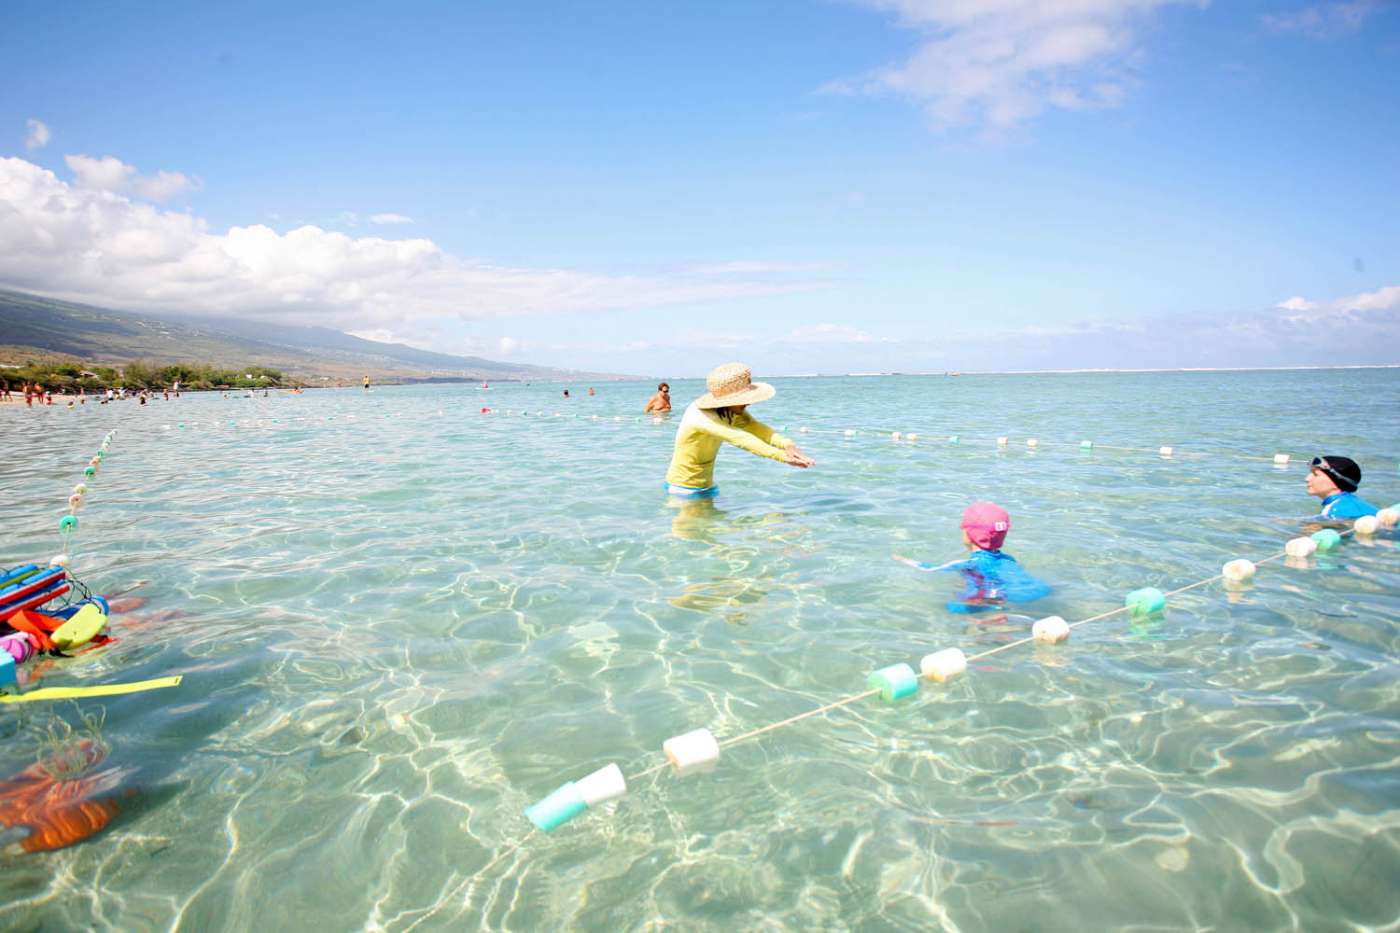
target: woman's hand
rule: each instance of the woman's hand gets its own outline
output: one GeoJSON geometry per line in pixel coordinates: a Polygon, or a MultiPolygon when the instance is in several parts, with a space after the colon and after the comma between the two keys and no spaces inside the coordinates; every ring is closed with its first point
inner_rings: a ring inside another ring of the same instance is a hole
{"type": "Polygon", "coordinates": [[[804,469],[814,465],[815,461],[801,452],[795,445],[790,445],[785,450],[785,462],[796,467],[804,469]]]}

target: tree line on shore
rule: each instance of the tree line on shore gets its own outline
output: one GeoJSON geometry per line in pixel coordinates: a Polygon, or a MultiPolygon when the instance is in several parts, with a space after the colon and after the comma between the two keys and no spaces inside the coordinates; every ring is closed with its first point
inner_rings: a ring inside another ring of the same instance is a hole
{"type": "Polygon", "coordinates": [[[301,384],[294,380],[288,380],[281,371],[264,367],[219,368],[209,364],[187,363],[165,365],[137,360],[118,367],[79,364],[68,362],[44,363],[29,361],[20,367],[0,369],[0,377],[8,381],[14,390],[24,383],[37,383],[54,392],[101,391],[112,388],[161,390],[179,383],[181,389],[273,388],[301,384]]]}

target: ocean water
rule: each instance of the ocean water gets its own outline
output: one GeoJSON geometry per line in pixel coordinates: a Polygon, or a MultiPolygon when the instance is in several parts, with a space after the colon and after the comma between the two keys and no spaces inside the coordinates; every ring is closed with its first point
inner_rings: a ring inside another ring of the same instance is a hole
{"type": "MultiPolygon", "coordinates": [[[[664,739],[703,726],[724,740],[863,690],[869,671],[951,646],[971,654],[1023,637],[1040,615],[1080,620],[1116,607],[1136,587],[1174,588],[1216,575],[1226,559],[1275,555],[1315,511],[1299,460],[1321,452],[1351,454],[1367,470],[1361,493],[1381,506],[1400,500],[1400,369],[1285,372],[785,379],[755,414],[797,436],[818,465],[807,472],[723,449],[714,506],[669,508],[660,489],[676,424],[638,417],[651,385],[570,386],[447,386],[333,390],[251,399],[192,394],[173,402],[0,411],[1,564],[49,559],[69,492],[106,430],[119,429],[80,513],[71,566],[98,593],[135,589],[146,604],[112,619],[113,645],[41,668],[33,686],[91,685],[183,674],[180,687],[125,696],[0,707],[0,781],[80,736],[106,752],[68,786],[73,796],[114,801],[117,813],[99,833],[57,852],[19,853],[23,830],[0,828],[0,926],[9,929],[345,929],[828,930],[1349,929],[1400,924],[1400,551],[1392,532],[1301,562],[1273,561],[1243,590],[1212,583],[1174,597],[1161,617],[1093,621],[1056,648],[1022,645],[973,664],[965,676],[891,705],[869,698],[728,747],[710,774],[654,773],[548,835],[532,830],[521,811],[559,785],[615,761],[630,777],[661,763],[664,739]],[[1014,517],[1006,549],[1056,591],[995,620],[947,611],[957,580],[904,567],[892,554],[939,562],[960,556],[958,515],[979,497],[1001,502],[1014,517]]],[[[678,403],[702,391],[698,381],[672,381],[678,403]]],[[[15,814],[14,785],[0,785],[0,814],[15,814]]]]}

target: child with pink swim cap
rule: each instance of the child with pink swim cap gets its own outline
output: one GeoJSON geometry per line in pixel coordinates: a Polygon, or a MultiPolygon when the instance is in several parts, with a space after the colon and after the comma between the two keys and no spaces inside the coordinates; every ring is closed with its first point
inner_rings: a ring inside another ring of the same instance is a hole
{"type": "Polygon", "coordinates": [[[1011,527],[1010,517],[1006,510],[991,502],[979,500],[965,510],[960,525],[965,545],[974,551],[970,558],[937,565],[896,555],[895,559],[926,572],[933,571],[957,572],[963,577],[964,589],[946,606],[951,612],[974,613],[1004,607],[1007,602],[1027,602],[1042,598],[1051,592],[1051,586],[1027,573],[1012,556],[1003,552],[1001,548],[1011,527]]]}

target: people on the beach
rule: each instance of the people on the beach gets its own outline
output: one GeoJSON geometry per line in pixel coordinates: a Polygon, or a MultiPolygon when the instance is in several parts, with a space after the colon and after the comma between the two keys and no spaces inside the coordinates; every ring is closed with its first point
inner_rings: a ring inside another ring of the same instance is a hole
{"type": "Polygon", "coordinates": [[[958,613],[974,613],[1003,608],[1010,602],[1027,602],[1042,598],[1050,593],[1051,587],[1023,569],[1015,558],[1001,550],[1011,525],[1010,517],[1006,510],[991,502],[979,501],[966,508],[960,523],[964,545],[973,551],[971,557],[937,565],[897,555],[895,559],[926,572],[934,571],[957,572],[962,576],[963,590],[946,605],[949,610],[958,613]]]}
{"type": "Polygon", "coordinates": [[[793,441],[752,417],[746,410],[749,405],[772,398],[776,390],[769,384],[752,382],[750,368],[742,363],[730,363],[714,368],[707,377],[707,392],[688,406],[677,430],[671,462],[666,475],[666,490],[673,497],[683,499],[710,498],[719,492],[713,477],[715,460],[722,444],[727,442],[756,455],[805,469],[815,462],[799,450],[793,441]]]}
{"type": "Polygon", "coordinates": [[[644,413],[652,413],[669,412],[672,408],[669,393],[669,385],[663,381],[657,386],[657,391],[648,401],[644,409],[644,413]]]}
{"type": "Polygon", "coordinates": [[[1321,517],[1332,519],[1352,519],[1376,514],[1378,509],[1355,494],[1362,477],[1361,467],[1353,460],[1339,455],[1324,455],[1313,458],[1306,484],[1308,494],[1321,499],[1321,517]]]}

